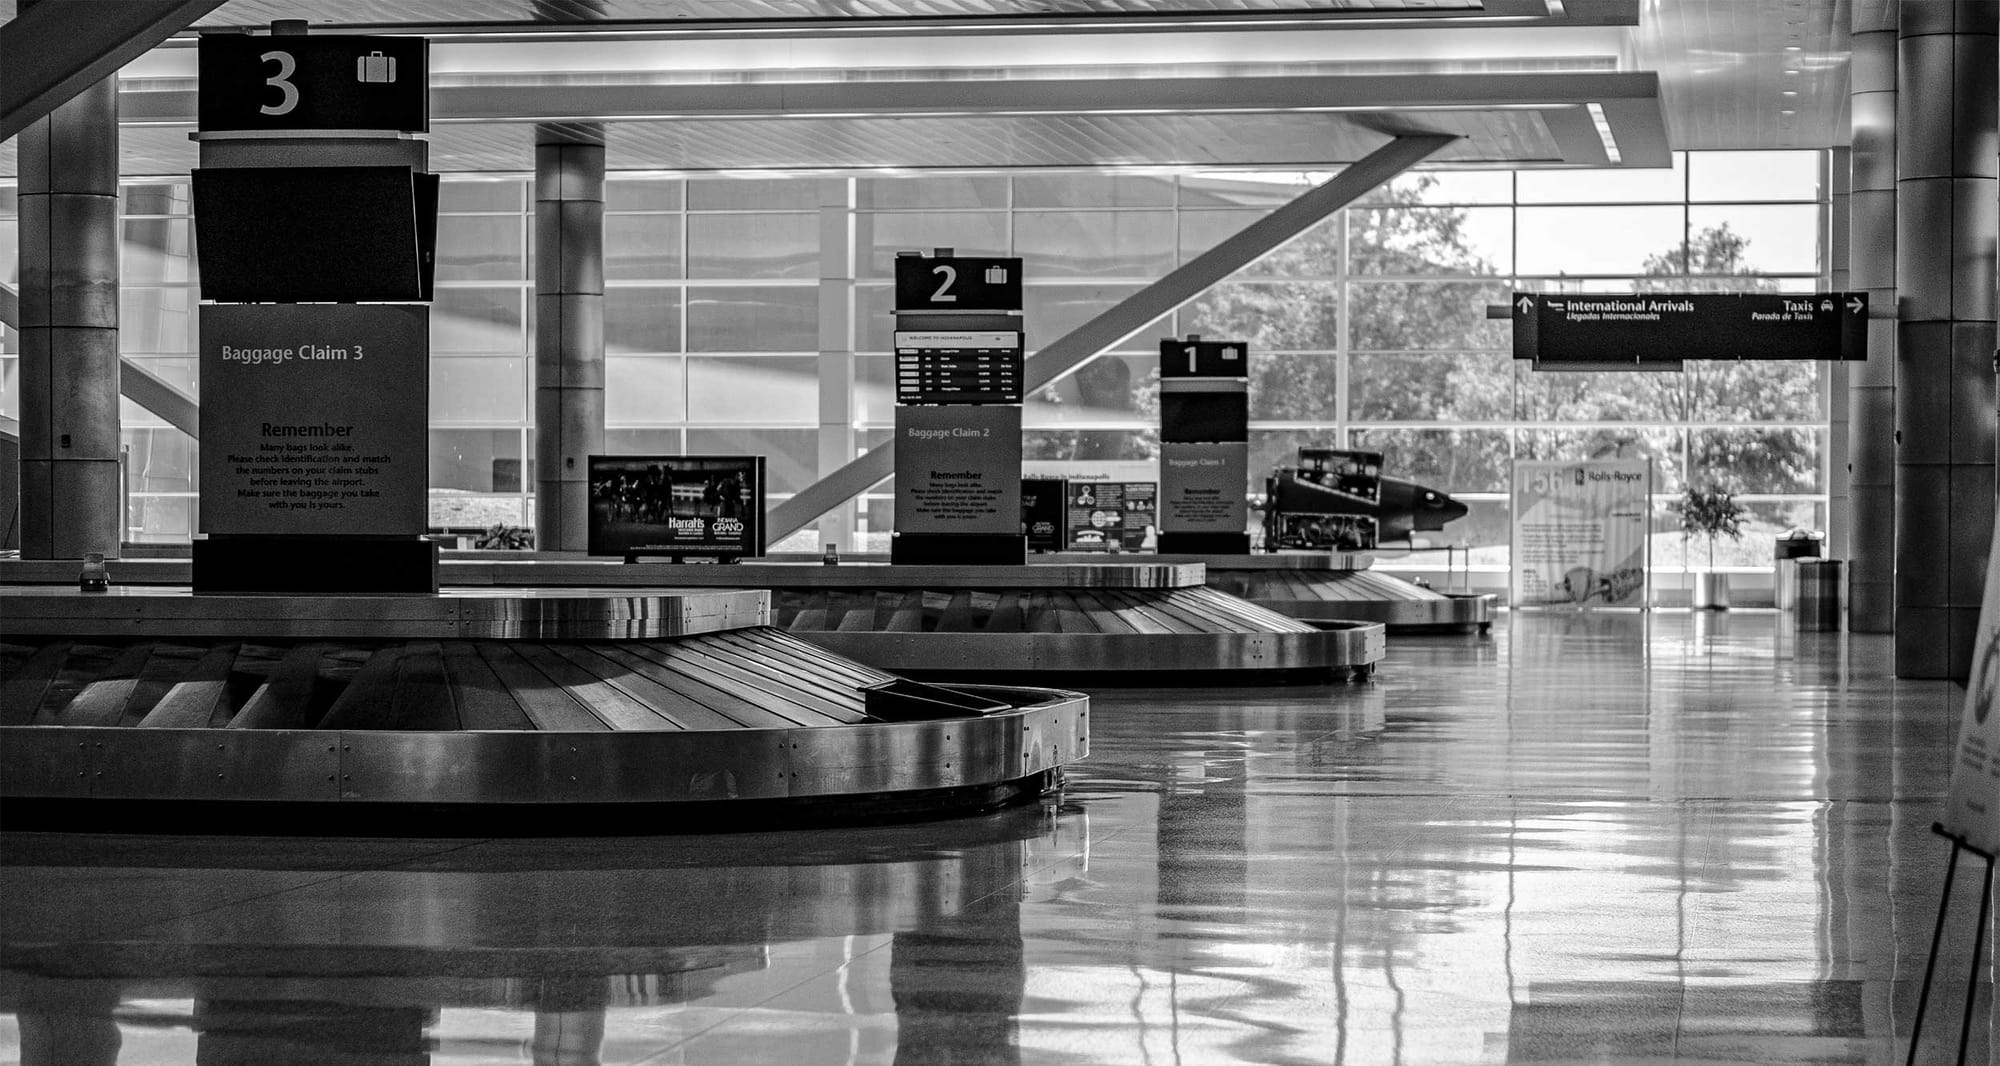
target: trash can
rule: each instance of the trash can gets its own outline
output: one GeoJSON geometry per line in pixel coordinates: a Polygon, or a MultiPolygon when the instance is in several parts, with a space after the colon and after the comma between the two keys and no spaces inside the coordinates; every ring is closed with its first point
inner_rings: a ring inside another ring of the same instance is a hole
{"type": "Polygon", "coordinates": [[[1839,560],[1805,559],[1795,563],[1797,582],[1795,617],[1797,631],[1838,631],[1843,628],[1844,612],[1844,562],[1839,560]]]}
{"type": "Polygon", "coordinates": [[[1795,609],[1798,586],[1798,565],[1802,560],[1817,559],[1821,554],[1822,537],[1818,533],[1795,530],[1774,540],[1773,606],[1780,610],[1795,609]]]}

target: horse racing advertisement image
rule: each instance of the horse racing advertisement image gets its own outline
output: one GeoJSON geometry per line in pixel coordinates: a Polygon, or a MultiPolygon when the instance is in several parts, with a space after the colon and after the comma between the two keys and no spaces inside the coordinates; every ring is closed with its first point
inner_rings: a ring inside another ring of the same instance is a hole
{"type": "Polygon", "coordinates": [[[652,456],[589,456],[590,515],[588,525],[588,552],[593,555],[647,554],[674,557],[733,559],[763,555],[764,459],[760,456],[652,456]]]}

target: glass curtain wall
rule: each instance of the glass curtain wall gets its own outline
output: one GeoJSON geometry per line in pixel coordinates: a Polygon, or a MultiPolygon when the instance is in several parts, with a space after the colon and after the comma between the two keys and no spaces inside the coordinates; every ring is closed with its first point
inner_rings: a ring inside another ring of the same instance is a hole
{"type": "MultiPolygon", "coordinates": [[[[1826,158],[1823,152],[1676,153],[1673,168],[1653,171],[1451,171],[1408,174],[1306,233],[1029,400],[1025,455],[1042,461],[1143,460],[1157,456],[1157,340],[1191,333],[1251,343],[1252,481],[1308,443],[1382,450],[1388,473],[1452,493],[1472,509],[1434,542],[1471,545],[1477,562],[1504,564],[1511,460],[1650,457],[1662,499],[1692,482],[1736,491],[1752,508],[1752,535],[1719,555],[1720,563],[1765,566],[1777,531],[1826,526],[1827,373],[1825,364],[1691,363],[1683,373],[1537,373],[1511,359],[1509,325],[1486,314],[1511,291],[1814,290],[1825,286],[1826,158]]],[[[607,450],[614,453],[753,453],[767,455],[774,503],[817,479],[820,179],[613,176],[606,185],[607,450]]],[[[893,420],[891,335],[892,259],[900,249],[1023,256],[1030,353],[1147,285],[1328,175],[1291,173],[1057,174],[854,178],[856,419],[862,448],[887,440],[893,420]]],[[[533,522],[532,217],[528,175],[447,176],[441,207],[437,298],[432,311],[431,522],[455,531],[533,522]]],[[[185,178],[126,183],[122,345],[136,365],[196,393],[193,239],[185,178]]],[[[193,530],[194,441],[129,402],[124,408],[132,540],[185,540],[193,530]]],[[[883,485],[860,508],[863,547],[884,546],[892,498],[883,485]]],[[[0,277],[16,285],[13,193],[0,193],[0,277]]],[[[16,413],[14,337],[0,333],[0,410],[16,413]]],[[[1661,536],[1654,565],[1680,565],[1680,537],[1661,536]]],[[[810,530],[779,549],[815,547],[810,530]]]]}

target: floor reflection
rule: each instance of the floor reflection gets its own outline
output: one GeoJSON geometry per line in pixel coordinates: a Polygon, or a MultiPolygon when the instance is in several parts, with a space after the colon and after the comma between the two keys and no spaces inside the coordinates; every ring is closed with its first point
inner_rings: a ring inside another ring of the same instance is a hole
{"type": "MultiPolygon", "coordinates": [[[[1094,750],[1059,802],[982,817],[874,829],[578,840],[362,841],[7,835],[0,845],[0,1044],[29,1066],[322,1062],[350,1064],[924,1063],[1901,1063],[1947,851],[1927,830],[1942,804],[1959,689],[1892,679],[1886,638],[1793,632],[1780,614],[1741,610],[1724,615],[1553,612],[1507,616],[1490,637],[1398,638],[1372,683],[1297,688],[1110,690],[1094,693],[1094,750]]],[[[1919,1062],[1951,1061],[1978,878],[1961,876],[1955,928],[1919,1062]]],[[[1973,1062],[1994,1047],[1990,980],[1974,1001],[1973,1062]]]]}

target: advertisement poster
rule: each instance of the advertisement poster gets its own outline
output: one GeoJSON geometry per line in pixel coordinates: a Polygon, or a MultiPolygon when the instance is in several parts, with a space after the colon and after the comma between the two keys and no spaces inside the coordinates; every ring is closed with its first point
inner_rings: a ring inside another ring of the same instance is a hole
{"type": "Polygon", "coordinates": [[[1942,825],[1948,833],[1962,837],[1968,845],[1990,855],[2000,852],[2000,717],[1994,713],[2000,703],[2000,527],[1996,527],[1988,562],[1985,588],[1947,799],[1942,825]]]}
{"type": "Polygon", "coordinates": [[[1512,489],[1512,603],[1517,606],[1550,605],[1643,606],[1645,601],[1650,499],[1650,461],[1643,459],[1565,462],[1524,460],[1514,463],[1512,489]]]}
{"type": "Polygon", "coordinates": [[[763,555],[764,460],[761,456],[595,455],[588,457],[589,511],[586,546],[590,555],[621,555],[634,552],[675,557],[731,559],[763,555]]]}
{"type": "Polygon", "coordinates": [[[1248,473],[1247,446],[1240,443],[1191,444],[1170,442],[1161,445],[1160,529],[1167,532],[1241,534],[1248,529],[1248,473]]]}
{"type": "Polygon", "coordinates": [[[1063,549],[1065,538],[1066,482],[1059,478],[1031,478],[1022,479],[1022,503],[1021,510],[1022,532],[1030,552],[1057,552],[1063,549]]]}
{"type": "Polygon", "coordinates": [[[1152,549],[1157,529],[1157,484],[1153,482],[1070,482],[1066,517],[1070,551],[1139,551],[1152,549]]]}
{"type": "Polygon", "coordinates": [[[1020,535],[1021,450],[1021,408],[1012,406],[938,406],[896,408],[895,489],[895,528],[898,533],[1020,535]]]}
{"type": "Polygon", "coordinates": [[[422,535],[427,527],[429,376],[428,307],[421,305],[205,305],[200,316],[200,369],[203,394],[219,401],[202,406],[199,529],[212,535],[422,535]]]}

